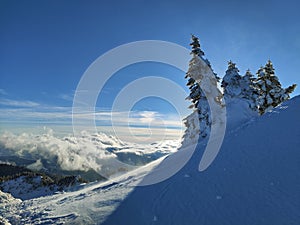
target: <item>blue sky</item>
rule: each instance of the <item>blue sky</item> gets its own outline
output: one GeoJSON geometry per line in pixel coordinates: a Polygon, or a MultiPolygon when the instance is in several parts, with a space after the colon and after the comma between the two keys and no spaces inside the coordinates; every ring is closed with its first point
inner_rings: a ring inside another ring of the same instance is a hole
{"type": "MultiPolygon", "coordinates": [[[[287,86],[293,83],[300,84],[300,78],[298,70],[300,63],[300,15],[298,11],[300,4],[297,0],[277,1],[266,0],[254,1],[240,1],[236,0],[222,1],[120,1],[11,1],[1,0],[0,5],[0,64],[1,124],[2,128],[10,124],[26,124],[30,126],[34,121],[40,125],[69,123],[73,94],[81,77],[90,64],[97,58],[111,49],[125,43],[142,40],[161,40],[173,42],[183,46],[189,48],[190,33],[194,33],[200,38],[202,47],[207,57],[211,61],[213,68],[219,76],[223,77],[229,60],[235,61],[242,75],[249,68],[253,73],[270,58],[273,62],[276,72],[283,86],[287,86]]],[[[185,83],[182,72],[164,65],[155,64],[134,65],[119,72],[107,83],[106,90],[103,94],[103,100],[96,105],[103,111],[110,109],[114,97],[121,88],[129,82],[142,76],[157,75],[166,77],[173,80],[184,87],[185,83]]],[[[137,112],[155,112],[171,124],[176,112],[170,105],[158,99],[146,99],[134,106],[137,112]]],[[[299,86],[292,96],[298,95],[300,91],[299,86]]],[[[155,114],[148,113],[150,117],[155,114]]]]}

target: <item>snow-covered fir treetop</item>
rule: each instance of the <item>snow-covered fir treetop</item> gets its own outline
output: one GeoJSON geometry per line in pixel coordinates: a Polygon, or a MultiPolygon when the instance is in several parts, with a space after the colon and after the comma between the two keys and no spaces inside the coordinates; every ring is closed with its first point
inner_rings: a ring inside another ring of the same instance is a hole
{"type": "Polygon", "coordinates": [[[199,83],[204,77],[204,75],[208,77],[209,77],[213,78],[211,79],[214,85],[218,82],[215,75],[212,70],[210,63],[207,59],[204,58],[204,53],[200,48],[199,38],[195,37],[197,36],[192,35],[192,41],[190,44],[192,47],[191,55],[192,53],[192,58],[189,63],[189,68],[186,74],[186,77],[190,77],[191,78],[199,83]]]}
{"type": "Polygon", "coordinates": [[[269,111],[283,102],[290,98],[289,94],[294,91],[295,87],[296,89],[296,84],[294,84],[285,89],[286,88],[282,88],[281,84],[278,78],[275,74],[275,70],[271,61],[269,59],[265,66],[260,68],[257,73],[258,78],[257,78],[256,82],[256,86],[258,90],[259,95],[258,100],[258,106],[260,114],[264,114],[265,112],[269,111]]]}
{"type": "Polygon", "coordinates": [[[193,58],[191,60],[189,64],[189,68],[187,74],[187,76],[193,79],[198,83],[199,83],[202,90],[207,94],[214,96],[215,100],[220,102],[222,98],[222,95],[219,89],[212,88],[217,86],[217,80],[214,73],[212,71],[210,67],[206,64],[204,60],[200,59],[199,55],[193,54],[193,58]]]}
{"type": "Polygon", "coordinates": [[[257,112],[257,104],[258,94],[258,90],[254,82],[255,82],[255,78],[253,74],[251,73],[249,69],[246,72],[246,73],[242,78],[240,82],[241,84],[241,93],[240,97],[244,100],[248,102],[249,108],[253,111],[257,112]]]}
{"type": "Polygon", "coordinates": [[[250,81],[254,81],[255,80],[254,76],[251,72],[250,69],[248,69],[243,77],[244,80],[250,81]]]}
{"type": "Polygon", "coordinates": [[[192,49],[191,54],[195,54],[201,57],[202,56],[204,56],[204,52],[200,49],[200,45],[199,38],[195,37],[197,36],[191,35],[192,37],[191,36],[192,42],[190,44],[191,47],[192,45],[192,49]]]}
{"type": "MultiPolygon", "coordinates": [[[[196,56],[191,59],[191,60],[189,64],[189,69],[186,74],[185,78],[189,78],[187,84],[187,85],[191,91],[189,96],[185,99],[191,100],[193,104],[189,108],[194,108],[199,110],[200,111],[202,110],[198,108],[199,104],[199,101],[202,100],[201,104],[204,105],[203,101],[207,100],[204,92],[201,88],[199,84],[200,83],[195,82],[195,80],[192,76],[198,76],[199,80],[202,79],[202,74],[205,73],[210,70],[213,72],[211,65],[209,61],[209,60],[204,57],[204,53],[201,49],[199,40],[196,36],[192,35],[190,44],[192,47],[191,55],[196,56]],[[197,66],[195,67],[196,63],[197,64],[196,60],[202,60],[206,65],[205,69],[207,70],[206,72],[200,71],[198,70],[197,66]],[[193,73],[195,74],[191,76],[192,72],[193,73]],[[209,68],[206,67],[208,66],[209,68]]],[[[214,73],[212,74],[216,77],[216,82],[218,82],[220,78],[214,73]]],[[[206,108],[209,106],[205,106],[206,108]]]]}
{"type": "Polygon", "coordinates": [[[265,66],[264,70],[265,70],[267,74],[271,76],[275,74],[273,64],[270,59],[269,59],[265,66]]]}
{"type": "Polygon", "coordinates": [[[223,78],[222,85],[220,85],[224,88],[224,92],[225,100],[226,101],[230,98],[232,98],[236,96],[239,96],[242,92],[242,86],[241,81],[242,77],[240,76],[238,68],[237,69],[236,64],[231,61],[229,61],[228,64],[228,68],[224,77],[223,78]]]}
{"type": "Polygon", "coordinates": [[[237,67],[236,68],[236,64],[231,61],[229,61],[228,64],[228,70],[227,68],[226,73],[224,77],[223,78],[222,83],[222,87],[226,87],[228,84],[236,81],[242,78],[241,77],[239,74],[239,71],[237,67]]]}
{"type": "Polygon", "coordinates": [[[256,73],[258,78],[265,76],[265,74],[264,67],[262,66],[258,69],[257,73],[256,73]]]}

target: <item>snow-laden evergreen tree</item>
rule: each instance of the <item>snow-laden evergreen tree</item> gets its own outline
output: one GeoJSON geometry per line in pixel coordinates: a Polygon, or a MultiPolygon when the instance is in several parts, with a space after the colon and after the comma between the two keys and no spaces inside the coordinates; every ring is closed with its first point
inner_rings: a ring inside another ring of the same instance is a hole
{"type": "MultiPolygon", "coordinates": [[[[205,99],[205,95],[201,89],[198,83],[191,77],[190,77],[187,72],[185,78],[188,78],[188,81],[186,85],[189,86],[190,91],[190,95],[186,98],[192,101],[192,106],[191,104],[190,108],[197,108],[199,103],[198,103],[200,99],[205,99]]],[[[207,58],[205,58],[204,53],[201,49],[200,46],[199,38],[195,37],[197,36],[192,35],[190,45],[192,48],[191,54],[200,57],[212,70],[211,64],[207,58]]],[[[215,72],[214,75],[218,82],[220,79],[215,72]]]]}
{"type": "Polygon", "coordinates": [[[275,71],[272,63],[269,59],[265,66],[260,68],[257,73],[258,78],[256,84],[259,90],[258,107],[260,114],[263,114],[268,111],[282,103],[284,101],[290,98],[289,94],[293,92],[296,87],[295,83],[287,88],[282,88],[281,83],[280,83],[278,78],[275,74],[275,71]]]}
{"type": "Polygon", "coordinates": [[[200,47],[199,39],[193,35],[192,36],[191,41],[190,46],[191,44],[192,49],[191,53],[193,57],[189,63],[189,69],[186,74],[186,78],[188,78],[187,87],[189,85],[190,93],[187,99],[193,103],[189,107],[195,109],[193,113],[186,118],[184,122],[186,127],[187,128],[183,137],[186,142],[188,138],[190,143],[192,140],[197,141],[199,134],[203,137],[207,136],[209,132],[209,128],[211,124],[211,121],[209,117],[209,105],[205,94],[198,83],[195,81],[191,75],[191,73],[197,73],[199,69],[197,67],[197,60],[200,60],[199,57],[203,57],[204,53],[200,47]]]}
{"type": "MultiPolygon", "coordinates": [[[[206,74],[203,71],[203,64],[199,61],[203,61],[212,71],[210,62],[204,57],[204,53],[200,47],[199,39],[192,34],[192,42],[189,44],[193,47],[191,52],[192,58],[189,63],[189,68],[186,74],[186,78],[188,78],[187,86],[189,86],[190,92],[189,96],[186,98],[192,102],[190,108],[194,109],[193,113],[184,119],[184,122],[186,126],[186,130],[184,135],[182,144],[183,146],[187,144],[194,143],[198,140],[199,136],[202,138],[209,136],[211,124],[212,123],[210,113],[210,109],[209,104],[204,92],[201,88],[198,82],[195,81],[195,77],[196,78],[201,81],[206,74]]],[[[219,79],[214,72],[214,77],[210,79],[210,85],[215,85],[217,88],[217,83],[219,79]]],[[[221,101],[221,93],[219,90],[218,100],[221,101]]]]}
{"type": "Polygon", "coordinates": [[[247,73],[242,77],[240,84],[241,82],[241,97],[247,100],[248,100],[249,106],[252,110],[257,111],[257,106],[258,92],[257,88],[255,84],[256,79],[249,69],[245,72],[247,73]]]}
{"type": "Polygon", "coordinates": [[[247,102],[249,108],[254,111],[257,111],[257,103],[258,93],[257,89],[255,85],[255,78],[252,73],[248,70],[244,76],[239,75],[239,70],[236,66],[236,64],[229,60],[228,64],[228,68],[224,77],[223,78],[221,86],[223,86],[225,103],[229,104],[233,101],[237,103],[237,99],[243,100],[243,101],[247,102]]]}
{"type": "Polygon", "coordinates": [[[239,74],[239,70],[236,66],[236,64],[229,60],[228,64],[228,68],[223,78],[221,86],[223,87],[223,93],[225,101],[227,114],[227,126],[230,130],[234,128],[240,124],[247,122],[252,118],[258,115],[257,110],[256,101],[257,95],[255,95],[255,91],[253,83],[254,79],[249,70],[244,77],[239,74]]]}
{"type": "Polygon", "coordinates": [[[199,38],[193,35],[191,35],[191,41],[190,46],[192,46],[192,49],[191,54],[194,54],[200,57],[204,56],[204,52],[201,50],[200,45],[199,38]]]}
{"type": "Polygon", "coordinates": [[[223,78],[221,85],[222,88],[223,86],[225,102],[229,102],[232,98],[239,96],[242,92],[241,81],[242,78],[237,67],[236,68],[236,64],[231,61],[229,61],[228,64],[228,68],[224,77],[223,78]]]}
{"type": "MultiPolygon", "coordinates": [[[[186,85],[189,86],[190,91],[190,95],[186,98],[192,101],[192,106],[191,104],[190,108],[197,108],[198,102],[200,98],[205,98],[205,96],[200,87],[198,83],[192,78],[188,76],[188,74],[187,72],[185,78],[188,78],[188,81],[186,85]]],[[[191,55],[192,54],[200,57],[204,56],[204,52],[200,49],[200,46],[199,39],[193,35],[192,34],[190,46],[192,47],[191,55]]]]}
{"type": "MultiPolygon", "coordinates": [[[[285,89],[285,93],[288,94],[288,95],[292,93],[295,89],[297,86],[298,85],[294,84],[285,89]]],[[[290,96],[287,98],[289,99],[290,97],[290,96]]]]}

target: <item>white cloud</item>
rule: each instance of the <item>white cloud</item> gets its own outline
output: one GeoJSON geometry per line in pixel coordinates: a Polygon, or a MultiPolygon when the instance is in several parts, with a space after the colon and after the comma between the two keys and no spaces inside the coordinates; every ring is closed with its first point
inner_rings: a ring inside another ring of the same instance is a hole
{"type": "MultiPolygon", "coordinates": [[[[96,125],[98,131],[104,130],[109,131],[110,129],[112,135],[116,135],[115,130],[122,140],[131,140],[135,142],[149,142],[158,141],[162,139],[178,139],[181,135],[183,125],[181,117],[175,114],[164,114],[154,111],[116,111],[112,112],[107,109],[95,109],[80,111],[76,110],[77,114],[72,114],[72,107],[65,107],[44,105],[31,101],[20,101],[3,98],[0,101],[0,120],[3,126],[9,127],[11,126],[20,125],[28,127],[32,127],[36,125],[42,126],[55,127],[60,130],[63,126],[64,130],[72,133],[72,122],[75,118],[76,124],[80,130],[93,130],[93,127],[88,127],[91,120],[95,118],[96,125]]],[[[64,95],[66,96],[61,95],[62,98],[68,99],[70,96],[64,95]]]]}
{"type": "Polygon", "coordinates": [[[67,101],[73,101],[73,93],[72,95],[66,94],[61,94],[60,93],[59,98],[67,101]]]}
{"type": "Polygon", "coordinates": [[[145,123],[150,123],[154,121],[155,121],[158,116],[158,113],[157,112],[149,111],[141,111],[143,112],[139,112],[138,114],[140,122],[145,123]]]}
{"type": "Polygon", "coordinates": [[[20,101],[9,99],[0,99],[0,103],[1,105],[17,107],[35,107],[40,105],[41,104],[31,101],[20,101]]]}
{"type": "MultiPolygon", "coordinates": [[[[72,123],[72,119],[76,118],[76,131],[93,131],[94,127],[89,127],[89,120],[95,116],[96,128],[100,133],[101,131],[118,137],[124,141],[132,141],[136,143],[149,143],[169,139],[180,139],[183,126],[181,118],[177,115],[169,114],[162,114],[152,111],[141,111],[127,112],[123,111],[119,112],[103,111],[98,110],[97,112],[85,112],[72,115],[72,107],[55,107],[40,105],[38,107],[8,108],[0,108],[1,131],[13,127],[13,133],[17,127],[25,127],[32,128],[36,126],[36,125],[50,127],[61,133],[73,133],[72,123]]],[[[35,104],[17,104],[20,105],[37,105],[35,104]]]]}
{"type": "Polygon", "coordinates": [[[29,123],[37,121],[47,123],[67,123],[71,125],[72,118],[76,118],[76,124],[80,124],[84,125],[87,121],[93,119],[95,116],[95,120],[98,125],[108,125],[112,124],[115,126],[129,126],[152,127],[164,127],[178,128],[182,127],[182,119],[178,115],[168,114],[162,114],[152,111],[136,111],[128,113],[127,111],[117,112],[105,111],[89,112],[85,112],[74,114],[72,114],[72,107],[57,107],[45,106],[29,101],[23,102],[4,102],[9,106],[23,106],[23,108],[0,108],[0,118],[5,121],[17,122],[20,121],[29,123]]]}

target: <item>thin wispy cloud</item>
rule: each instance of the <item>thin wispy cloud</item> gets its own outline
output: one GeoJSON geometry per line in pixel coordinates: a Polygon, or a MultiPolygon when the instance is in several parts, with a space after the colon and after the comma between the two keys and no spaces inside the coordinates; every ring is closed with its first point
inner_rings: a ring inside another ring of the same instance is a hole
{"type": "Polygon", "coordinates": [[[66,101],[73,101],[73,97],[74,97],[72,93],[72,95],[70,94],[61,94],[58,96],[61,100],[62,99],[66,101]]]}
{"type": "Polygon", "coordinates": [[[88,120],[95,119],[97,125],[131,126],[148,127],[163,127],[182,128],[182,119],[178,115],[168,114],[163,114],[153,111],[135,111],[131,112],[125,111],[119,111],[115,112],[104,110],[96,110],[96,112],[88,111],[75,114],[72,113],[72,107],[47,106],[38,104],[38,103],[27,101],[21,102],[11,101],[9,102],[4,102],[7,108],[0,108],[0,118],[2,121],[18,123],[18,122],[35,123],[35,122],[44,123],[67,124],[72,125],[72,119],[76,119],[76,123],[84,125],[88,120]],[[10,106],[19,106],[19,108],[12,107],[10,106]]]}
{"type": "Polygon", "coordinates": [[[99,124],[106,122],[113,123],[113,125],[124,126],[131,126],[152,127],[175,127],[179,128],[183,126],[182,121],[183,118],[181,118],[177,115],[171,114],[161,114],[157,112],[153,111],[131,111],[133,112],[123,111],[112,112],[110,111],[98,111],[96,112],[88,112],[75,114],[71,115],[78,120],[76,121],[80,121],[84,124],[85,121],[89,120],[94,117],[96,122],[99,124]]]}
{"type": "Polygon", "coordinates": [[[0,95],[8,95],[8,94],[4,89],[0,89],[0,95]]]}
{"type": "Polygon", "coordinates": [[[71,106],[61,107],[63,106],[54,106],[42,104],[27,100],[23,101],[2,98],[0,101],[0,112],[1,130],[9,129],[13,126],[31,128],[38,126],[52,127],[59,133],[73,133],[73,121],[76,120],[77,129],[84,131],[93,131],[93,127],[89,127],[90,121],[95,121],[96,129],[99,132],[103,132],[125,140],[130,140],[137,143],[151,143],[165,138],[168,139],[180,139],[183,126],[182,119],[179,115],[173,114],[164,114],[154,111],[112,111],[103,108],[87,109],[83,107],[83,111],[75,110],[74,114],[71,106]]]}
{"type": "Polygon", "coordinates": [[[36,102],[30,101],[24,100],[26,101],[21,101],[9,99],[3,98],[4,99],[0,99],[0,105],[8,106],[19,107],[35,107],[40,105],[40,104],[36,102]]]}
{"type": "Polygon", "coordinates": [[[149,111],[141,111],[143,112],[139,112],[137,113],[138,117],[139,120],[144,123],[150,123],[156,120],[158,116],[158,113],[157,112],[149,111]]]}

